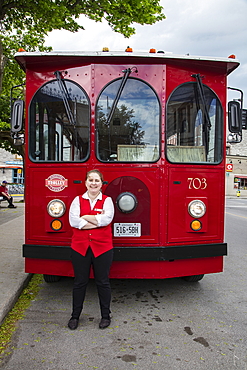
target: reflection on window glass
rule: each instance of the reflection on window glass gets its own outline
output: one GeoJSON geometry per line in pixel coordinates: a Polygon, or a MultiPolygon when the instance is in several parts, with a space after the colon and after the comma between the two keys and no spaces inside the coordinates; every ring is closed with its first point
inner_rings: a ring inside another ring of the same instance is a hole
{"type": "Polygon", "coordinates": [[[62,92],[57,80],[55,80],[43,85],[33,97],[30,107],[29,123],[30,131],[30,138],[29,153],[32,160],[41,161],[57,161],[61,162],[72,161],[80,161],[85,160],[88,154],[89,146],[89,101],[83,89],[71,81],[65,80],[62,81],[62,92]]]}
{"type": "Polygon", "coordinates": [[[108,117],[119,90],[121,79],[114,81],[104,89],[99,98],[97,108],[98,158],[103,161],[122,161],[135,162],[139,161],[152,162],[159,160],[159,141],[160,111],[158,99],[151,87],[142,81],[133,78],[129,78],[126,83],[114,111],[112,119],[108,123],[108,117]]]}
{"type": "Polygon", "coordinates": [[[205,162],[216,163],[220,162],[222,158],[223,130],[223,118],[222,107],[219,100],[214,92],[203,84],[204,94],[203,102],[199,95],[197,83],[187,83],[176,88],[169,98],[167,106],[167,156],[169,161],[174,162],[205,162]]]}

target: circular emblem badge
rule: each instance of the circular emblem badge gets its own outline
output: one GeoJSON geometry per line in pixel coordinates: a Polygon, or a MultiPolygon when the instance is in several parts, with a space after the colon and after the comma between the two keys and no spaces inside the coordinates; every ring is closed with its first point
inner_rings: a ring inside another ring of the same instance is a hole
{"type": "Polygon", "coordinates": [[[53,191],[54,192],[59,192],[65,189],[68,185],[68,180],[66,179],[61,175],[57,174],[54,174],[50,176],[45,181],[45,186],[47,186],[49,190],[53,191]]]}

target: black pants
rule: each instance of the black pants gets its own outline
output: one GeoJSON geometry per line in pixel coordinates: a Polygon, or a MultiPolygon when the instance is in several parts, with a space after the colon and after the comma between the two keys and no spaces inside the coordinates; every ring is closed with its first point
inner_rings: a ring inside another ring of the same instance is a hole
{"type": "Polygon", "coordinates": [[[3,195],[2,194],[3,199],[8,201],[9,205],[9,207],[13,207],[13,197],[12,196],[9,198],[3,195]]]}
{"type": "Polygon", "coordinates": [[[73,290],[73,308],[72,317],[79,319],[82,310],[86,292],[87,285],[89,280],[90,270],[91,264],[93,268],[95,281],[97,288],[100,303],[101,317],[108,319],[110,314],[111,290],[109,279],[109,275],[110,269],[112,263],[113,255],[113,249],[110,250],[95,258],[90,247],[88,249],[85,257],[72,249],[72,260],[74,271],[75,276],[73,290]]]}

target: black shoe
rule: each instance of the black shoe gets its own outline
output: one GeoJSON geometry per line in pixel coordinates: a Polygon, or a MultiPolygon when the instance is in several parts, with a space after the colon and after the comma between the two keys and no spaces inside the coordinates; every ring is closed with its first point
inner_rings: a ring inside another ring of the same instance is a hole
{"type": "Polygon", "coordinates": [[[102,318],[99,324],[99,328],[102,329],[103,329],[109,326],[111,322],[111,319],[106,319],[102,318]]]}
{"type": "Polygon", "coordinates": [[[17,208],[17,207],[13,205],[9,205],[8,208],[17,208]]]}
{"type": "Polygon", "coordinates": [[[79,320],[74,318],[71,318],[68,323],[68,327],[72,330],[75,330],[78,326],[79,320]]]}

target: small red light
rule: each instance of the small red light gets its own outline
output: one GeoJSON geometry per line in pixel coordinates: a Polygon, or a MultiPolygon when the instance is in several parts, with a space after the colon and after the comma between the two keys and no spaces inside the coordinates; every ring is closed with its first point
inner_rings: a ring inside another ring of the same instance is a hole
{"type": "Polygon", "coordinates": [[[150,53],[156,53],[156,49],[152,48],[151,48],[149,52],[150,53]]]}
{"type": "Polygon", "coordinates": [[[230,54],[232,55],[228,56],[228,58],[235,59],[236,59],[236,56],[234,54],[230,54]]]}
{"type": "Polygon", "coordinates": [[[128,46],[125,51],[128,52],[133,52],[133,49],[132,48],[128,46]]]}
{"type": "Polygon", "coordinates": [[[22,48],[20,48],[19,47],[18,52],[26,52],[26,50],[22,48]]]}

